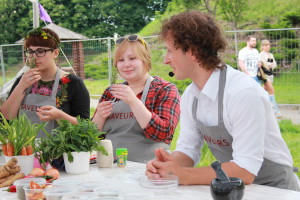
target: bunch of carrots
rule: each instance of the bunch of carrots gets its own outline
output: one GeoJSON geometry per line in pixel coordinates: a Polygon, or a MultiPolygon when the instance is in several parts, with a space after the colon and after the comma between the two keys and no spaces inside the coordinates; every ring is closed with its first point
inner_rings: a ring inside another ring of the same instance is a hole
{"type": "Polygon", "coordinates": [[[25,146],[22,147],[20,152],[15,152],[15,151],[14,147],[12,143],[8,143],[6,144],[2,144],[2,151],[5,156],[9,156],[20,155],[25,156],[30,155],[34,153],[33,146],[31,145],[25,147],[25,146]]]}
{"type": "Polygon", "coordinates": [[[25,114],[21,114],[17,117],[8,121],[0,111],[0,143],[2,143],[2,151],[4,155],[9,156],[14,156],[21,155],[25,156],[30,155],[34,153],[35,140],[40,130],[43,130],[46,124],[45,123],[39,124],[32,124],[25,114]]]}
{"type": "Polygon", "coordinates": [[[24,173],[19,173],[21,169],[20,166],[16,165],[18,161],[17,158],[14,157],[8,161],[5,165],[1,166],[0,167],[0,188],[2,187],[6,187],[12,185],[14,182],[15,181],[24,177],[25,176],[24,173]]]}

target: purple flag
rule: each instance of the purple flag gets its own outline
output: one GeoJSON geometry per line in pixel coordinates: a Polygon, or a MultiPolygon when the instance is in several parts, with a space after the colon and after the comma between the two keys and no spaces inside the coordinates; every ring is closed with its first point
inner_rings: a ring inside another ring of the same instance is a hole
{"type": "Polygon", "coordinates": [[[40,19],[44,21],[46,21],[50,23],[52,23],[52,21],[50,17],[46,11],[40,3],[38,3],[40,12],[40,19]]]}

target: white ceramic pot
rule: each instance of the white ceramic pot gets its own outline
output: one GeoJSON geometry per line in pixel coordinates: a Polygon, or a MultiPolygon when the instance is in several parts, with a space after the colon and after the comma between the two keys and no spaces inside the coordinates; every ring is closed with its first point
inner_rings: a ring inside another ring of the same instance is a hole
{"type": "Polygon", "coordinates": [[[20,166],[21,170],[20,172],[26,174],[24,175],[28,175],[32,170],[34,166],[34,154],[32,154],[28,156],[5,156],[5,161],[7,162],[14,157],[17,158],[18,161],[16,165],[20,166]]]}
{"type": "Polygon", "coordinates": [[[89,170],[90,152],[71,152],[71,153],[73,156],[73,161],[71,164],[68,160],[68,156],[67,153],[63,153],[63,155],[65,166],[66,172],[72,174],[80,174],[87,173],[89,170]]]}

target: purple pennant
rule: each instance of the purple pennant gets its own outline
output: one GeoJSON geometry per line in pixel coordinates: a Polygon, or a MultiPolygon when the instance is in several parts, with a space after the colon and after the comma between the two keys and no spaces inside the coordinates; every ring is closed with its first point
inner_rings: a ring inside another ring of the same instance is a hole
{"type": "Polygon", "coordinates": [[[47,22],[52,23],[52,21],[50,17],[46,11],[40,3],[38,3],[40,12],[40,19],[47,22]]]}

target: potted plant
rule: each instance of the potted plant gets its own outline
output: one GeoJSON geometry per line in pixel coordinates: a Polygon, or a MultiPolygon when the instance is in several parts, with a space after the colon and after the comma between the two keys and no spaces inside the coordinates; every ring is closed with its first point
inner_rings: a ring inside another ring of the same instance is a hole
{"type": "Polygon", "coordinates": [[[58,127],[52,131],[52,134],[47,134],[47,138],[41,138],[38,149],[41,164],[45,164],[46,162],[50,162],[54,159],[57,159],[63,156],[66,169],[66,173],[79,174],[88,172],[89,168],[89,163],[90,153],[93,151],[100,151],[107,156],[107,150],[100,144],[101,135],[105,133],[99,131],[94,123],[89,119],[81,119],[79,116],[77,119],[78,124],[73,124],[66,120],[59,121],[59,127],[58,127]]]}
{"type": "Polygon", "coordinates": [[[9,121],[4,117],[2,113],[0,113],[0,141],[2,144],[2,153],[4,154],[6,161],[9,161],[12,157],[16,157],[18,160],[18,164],[21,168],[21,172],[28,174],[32,170],[34,161],[35,145],[35,140],[37,135],[39,131],[45,127],[46,123],[38,124],[32,124],[25,114],[21,114],[17,117],[9,121]]]}

